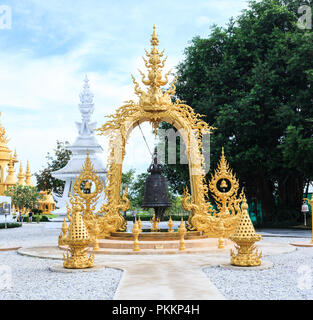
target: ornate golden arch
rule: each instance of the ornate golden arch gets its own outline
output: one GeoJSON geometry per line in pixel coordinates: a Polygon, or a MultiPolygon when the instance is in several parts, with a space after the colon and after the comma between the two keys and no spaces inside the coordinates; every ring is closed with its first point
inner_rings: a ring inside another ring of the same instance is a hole
{"type": "Polygon", "coordinates": [[[145,50],[147,58],[143,58],[148,74],[146,79],[145,74],[139,71],[142,77],[142,83],[148,87],[145,92],[141,89],[133,76],[132,77],[135,88],[135,93],[139,98],[139,102],[135,104],[134,100],[126,101],[124,105],[120,107],[114,115],[110,116],[111,119],[98,129],[101,135],[105,135],[109,137],[110,143],[110,152],[108,162],[109,167],[107,181],[107,185],[105,192],[107,199],[107,203],[102,206],[101,213],[112,221],[116,221],[116,230],[123,231],[126,229],[126,222],[120,212],[129,209],[125,204],[125,200],[120,196],[122,172],[122,166],[125,155],[125,148],[129,135],[134,128],[141,123],[147,121],[151,123],[156,131],[161,121],[167,122],[182,132],[182,137],[185,143],[189,166],[191,191],[192,199],[191,204],[186,200],[184,203],[186,209],[192,211],[188,223],[189,230],[197,230],[197,220],[207,219],[211,207],[210,203],[205,201],[208,190],[205,181],[205,174],[203,169],[204,163],[204,158],[201,152],[203,135],[209,133],[213,128],[208,126],[208,124],[201,120],[201,115],[195,113],[191,107],[178,100],[174,102],[171,100],[175,93],[175,86],[176,80],[171,84],[169,89],[165,90],[163,87],[168,84],[168,72],[163,79],[162,70],[165,64],[166,58],[162,60],[164,52],[159,53],[158,48],[159,41],[154,27],[151,42],[152,47],[150,53],[145,50]]]}

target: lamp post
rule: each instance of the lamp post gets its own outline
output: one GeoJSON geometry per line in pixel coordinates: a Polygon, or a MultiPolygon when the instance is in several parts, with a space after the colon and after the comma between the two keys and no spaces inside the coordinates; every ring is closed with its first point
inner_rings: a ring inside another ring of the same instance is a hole
{"type": "MultiPolygon", "coordinates": [[[[303,200],[308,202],[310,204],[311,208],[311,217],[312,221],[311,219],[312,229],[312,237],[311,244],[313,244],[313,194],[311,199],[305,198],[303,200]]],[[[306,206],[308,207],[307,203],[306,206]]],[[[302,209],[304,206],[303,204],[302,209]]],[[[307,211],[309,211],[308,209],[307,211]]]]}

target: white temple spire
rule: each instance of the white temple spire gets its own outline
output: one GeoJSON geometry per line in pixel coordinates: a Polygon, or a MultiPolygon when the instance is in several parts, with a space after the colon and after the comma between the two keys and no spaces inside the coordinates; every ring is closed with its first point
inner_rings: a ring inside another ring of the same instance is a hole
{"type": "MultiPolygon", "coordinates": [[[[78,136],[74,142],[66,148],[72,152],[69,162],[64,167],[56,171],[52,172],[52,177],[65,181],[64,191],[62,197],[57,197],[55,194],[54,197],[58,200],[56,205],[58,208],[54,213],[65,215],[67,211],[66,209],[66,205],[69,200],[69,193],[73,193],[72,187],[76,178],[79,174],[85,161],[87,150],[88,150],[93,166],[101,180],[105,183],[106,177],[106,167],[102,159],[103,149],[96,139],[94,134],[94,130],[96,127],[96,122],[90,122],[90,120],[94,110],[94,105],[93,100],[94,96],[90,89],[87,74],[84,79],[83,88],[79,96],[80,99],[79,108],[82,118],[82,122],[76,122],[78,130],[78,136]]],[[[105,198],[100,198],[96,205],[99,205],[98,210],[105,198]]]]}
{"type": "Polygon", "coordinates": [[[94,96],[92,92],[90,91],[89,80],[86,74],[85,76],[83,88],[83,89],[79,96],[80,98],[79,110],[80,110],[82,117],[82,122],[80,123],[76,123],[79,131],[79,135],[83,137],[87,137],[93,134],[93,131],[95,127],[94,123],[90,124],[90,119],[92,114],[94,110],[94,105],[93,100],[94,96]]]}

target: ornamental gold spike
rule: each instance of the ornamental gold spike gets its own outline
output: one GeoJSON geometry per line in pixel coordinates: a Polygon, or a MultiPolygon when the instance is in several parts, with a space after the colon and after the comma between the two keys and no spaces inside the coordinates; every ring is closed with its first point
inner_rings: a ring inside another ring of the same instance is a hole
{"type": "Polygon", "coordinates": [[[20,162],[20,167],[18,177],[18,181],[17,183],[23,186],[25,185],[23,170],[22,166],[22,162],[20,162]]]}

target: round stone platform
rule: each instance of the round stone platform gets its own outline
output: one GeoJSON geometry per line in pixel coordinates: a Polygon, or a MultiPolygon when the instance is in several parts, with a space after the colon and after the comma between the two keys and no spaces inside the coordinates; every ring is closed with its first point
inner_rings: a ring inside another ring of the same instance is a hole
{"type": "MultiPolygon", "coordinates": [[[[133,251],[134,244],[134,240],[125,240],[99,239],[99,250],[95,251],[96,254],[108,254],[125,255],[134,254],[138,255],[143,254],[178,254],[207,253],[213,250],[219,251],[224,249],[218,249],[218,239],[210,238],[202,238],[190,240],[185,238],[185,244],[186,250],[179,250],[179,240],[175,240],[175,239],[163,241],[157,240],[153,240],[154,235],[150,235],[152,236],[147,240],[139,240],[140,251],[133,251]]],[[[227,249],[228,250],[233,247],[233,243],[229,240],[224,240],[225,244],[224,250],[227,249]]],[[[67,249],[67,246],[60,246],[60,249],[65,250],[67,249]]],[[[93,247],[90,247],[89,251],[93,251],[93,247]]],[[[125,239],[122,236],[121,239],[125,239]]],[[[167,237],[162,237],[165,239],[167,237]]]]}
{"type": "Polygon", "coordinates": [[[290,245],[301,247],[313,247],[313,243],[308,243],[310,242],[306,243],[290,243],[290,245]]]}

